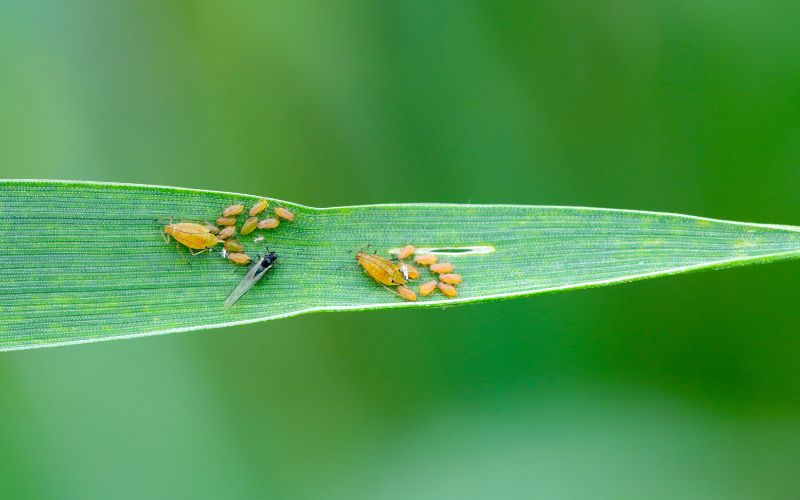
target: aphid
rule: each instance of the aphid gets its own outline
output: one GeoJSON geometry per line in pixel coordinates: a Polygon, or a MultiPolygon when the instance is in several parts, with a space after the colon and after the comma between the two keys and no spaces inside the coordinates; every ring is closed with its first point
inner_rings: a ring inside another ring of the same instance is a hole
{"type": "Polygon", "coordinates": [[[169,224],[164,227],[165,240],[168,240],[168,235],[172,237],[179,243],[189,248],[190,252],[194,255],[207,250],[219,243],[219,238],[202,225],[195,223],[183,222],[179,223],[169,224]],[[192,252],[190,250],[200,250],[200,252],[192,252]]]}
{"type": "Polygon", "coordinates": [[[280,222],[279,219],[273,218],[268,218],[261,220],[258,224],[259,229],[273,229],[279,226],[280,222]]]}
{"type": "Polygon", "coordinates": [[[221,231],[220,230],[217,226],[209,223],[205,223],[207,224],[203,224],[203,225],[207,230],[213,234],[217,234],[221,231]]]}
{"type": "Polygon", "coordinates": [[[226,299],[224,303],[224,308],[229,308],[242,296],[248,291],[265,275],[268,270],[272,268],[278,257],[276,253],[272,252],[259,259],[248,269],[247,273],[226,299]]]}
{"type": "Polygon", "coordinates": [[[246,235],[252,232],[257,228],[258,224],[258,219],[255,217],[249,217],[245,222],[241,228],[240,234],[246,235]]]}
{"type": "Polygon", "coordinates": [[[235,226],[228,226],[224,228],[223,228],[217,236],[220,240],[224,240],[231,237],[236,234],[236,230],[235,226]]]}
{"type": "Polygon", "coordinates": [[[282,207],[276,207],[274,211],[277,216],[285,220],[290,222],[294,220],[294,214],[288,210],[282,207]]]}
{"type": "Polygon", "coordinates": [[[404,259],[409,257],[414,254],[415,250],[414,246],[409,244],[404,247],[398,251],[397,256],[398,259],[404,259]]]}
{"type": "Polygon", "coordinates": [[[417,299],[416,294],[410,289],[403,285],[399,285],[397,289],[398,294],[404,299],[410,301],[416,301],[417,299]]]}
{"type": "Polygon", "coordinates": [[[452,274],[446,273],[439,276],[440,281],[449,284],[453,285],[461,283],[462,279],[460,275],[456,274],[452,274]]]}
{"type": "Polygon", "coordinates": [[[406,263],[401,263],[398,268],[403,275],[406,280],[415,280],[419,278],[419,271],[415,267],[411,265],[406,263]]]}
{"type": "Polygon", "coordinates": [[[222,217],[217,219],[216,223],[220,226],[232,226],[236,224],[236,219],[232,217],[222,217]]]}
{"type": "Polygon", "coordinates": [[[405,280],[399,269],[389,260],[378,256],[369,254],[360,251],[356,253],[355,258],[368,275],[378,282],[386,286],[390,286],[405,285],[405,280]]]}
{"type": "Polygon", "coordinates": [[[227,259],[237,264],[243,265],[249,263],[251,259],[246,253],[235,253],[229,253],[227,259]]]}
{"type": "Polygon", "coordinates": [[[423,255],[418,255],[413,259],[417,263],[426,266],[431,265],[436,263],[438,259],[436,255],[430,254],[421,254],[423,255]]]}
{"type": "Polygon", "coordinates": [[[242,252],[244,249],[244,245],[238,241],[233,239],[229,239],[224,242],[224,248],[231,252],[242,252]]]}
{"type": "Polygon", "coordinates": [[[250,209],[249,214],[252,217],[257,215],[263,211],[268,207],[268,201],[265,199],[261,199],[250,209]]]}
{"type": "Polygon", "coordinates": [[[437,263],[430,265],[430,270],[435,273],[450,273],[453,269],[452,263],[446,262],[441,263],[437,263]]]}
{"type": "Polygon", "coordinates": [[[224,209],[223,214],[224,217],[238,216],[244,210],[245,206],[240,204],[236,204],[228,207],[224,209]]]}
{"type": "Polygon", "coordinates": [[[449,297],[454,297],[458,294],[456,288],[449,284],[444,282],[438,282],[437,286],[441,292],[445,295],[449,297]]]}
{"type": "Polygon", "coordinates": [[[437,286],[437,280],[432,280],[425,283],[420,286],[419,291],[420,295],[425,296],[431,295],[431,294],[437,286]]]}

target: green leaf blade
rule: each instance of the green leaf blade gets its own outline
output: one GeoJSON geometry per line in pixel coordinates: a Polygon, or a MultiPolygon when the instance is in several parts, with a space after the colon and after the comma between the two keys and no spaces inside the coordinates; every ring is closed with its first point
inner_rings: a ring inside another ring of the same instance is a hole
{"type": "Polygon", "coordinates": [[[430,204],[369,206],[317,209],[281,202],[298,215],[294,223],[283,223],[277,230],[260,232],[266,239],[260,246],[250,243],[254,234],[242,238],[251,254],[268,247],[279,254],[278,266],[231,309],[223,309],[222,302],[244,273],[244,268],[234,266],[215,255],[189,256],[185,249],[165,244],[160,233],[166,219],[214,220],[225,206],[239,202],[249,206],[258,196],[150,186],[44,181],[0,181],[0,211],[8,221],[0,230],[0,350],[57,345],[200,329],[279,318],[311,311],[426,306],[478,301],[603,285],[702,269],[768,262],[800,256],[800,230],[792,227],[739,223],[672,214],[572,207],[441,205],[430,204]],[[446,299],[440,294],[411,303],[402,301],[366,277],[353,259],[354,250],[368,243],[381,254],[407,243],[433,248],[491,247],[492,253],[450,255],[441,259],[452,261],[464,279],[457,299],[446,299]]]}

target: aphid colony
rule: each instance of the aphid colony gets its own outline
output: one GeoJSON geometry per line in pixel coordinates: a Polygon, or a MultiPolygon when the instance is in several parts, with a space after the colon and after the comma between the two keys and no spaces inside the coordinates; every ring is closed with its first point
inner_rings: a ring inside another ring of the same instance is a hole
{"type": "MultiPolygon", "coordinates": [[[[415,246],[409,244],[397,251],[395,259],[389,259],[360,251],[355,254],[356,261],[370,277],[391,292],[408,301],[417,301],[417,293],[407,285],[420,278],[420,271],[406,260],[412,257],[415,264],[425,267],[435,279],[426,281],[418,287],[419,296],[430,296],[437,290],[449,298],[457,296],[456,286],[462,282],[461,276],[453,273],[454,265],[448,262],[439,262],[436,255],[429,253],[416,254],[415,246]]],[[[245,211],[245,205],[235,204],[224,209],[215,224],[191,222],[170,223],[164,227],[163,232],[166,242],[171,237],[188,248],[192,255],[212,251],[219,244],[223,245],[221,255],[229,261],[239,265],[251,264],[252,259],[245,251],[244,243],[236,239],[238,219],[245,211]]],[[[269,206],[267,199],[261,199],[250,208],[244,221],[238,229],[238,235],[245,236],[259,229],[276,229],[282,220],[289,222],[294,220],[294,214],[283,207],[275,207],[274,217],[258,218],[269,206]]],[[[244,277],[225,301],[225,308],[230,307],[273,267],[278,257],[273,251],[263,257],[259,257],[250,267],[244,277]]],[[[257,236],[252,242],[257,243],[264,240],[264,236],[257,236]]]]}
{"type": "Polygon", "coordinates": [[[460,275],[452,273],[454,266],[448,262],[438,262],[437,256],[433,254],[419,254],[414,256],[416,251],[415,246],[408,244],[397,252],[395,261],[361,251],[357,252],[355,258],[358,263],[370,277],[389,290],[405,300],[417,301],[417,294],[407,286],[409,281],[420,279],[420,274],[417,268],[404,261],[413,256],[415,263],[428,268],[431,274],[438,275],[438,279],[430,280],[419,286],[419,295],[424,296],[429,296],[437,289],[447,297],[454,297],[458,294],[455,285],[460,284],[462,280],[460,275]],[[388,287],[397,287],[394,291],[388,287]]]}
{"type": "MultiPolygon", "coordinates": [[[[193,255],[212,250],[217,245],[221,243],[223,247],[221,255],[236,264],[245,265],[251,262],[250,256],[246,254],[244,244],[236,239],[238,218],[245,212],[245,206],[241,204],[235,204],[224,209],[215,224],[190,222],[171,223],[165,226],[163,232],[167,241],[170,236],[179,243],[187,247],[193,255]]],[[[294,214],[283,207],[277,207],[273,210],[276,217],[269,217],[259,220],[258,216],[268,208],[269,202],[265,199],[261,199],[251,207],[246,218],[238,230],[238,235],[245,236],[253,232],[257,229],[274,229],[278,227],[281,219],[288,221],[294,220],[294,214]]],[[[259,236],[253,241],[263,241],[263,237],[259,236]]]]}
{"type": "MultiPolygon", "coordinates": [[[[251,262],[250,256],[244,252],[244,244],[234,238],[237,232],[237,219],[245,210],[244,205],[236,204],[224,209],[216,224],[190,222],[170,223],[164,227],[163,232],[166,242],[171,237],[181,244],[187,247],[192,255],[213,250],[216,245],[222,243],[223,247],[220,253],[222,257],[236,264],[245,265],[251,262]]],[[[270,217],[259,220],[258,216],[270,206],[266,199],[261,199],[251,207],[245,220],[239,229],[239,234],[245,236],[258,229],[274,229],[278,227],[281,219],[292,222],[295,214],[282,207],[276,207],[274,211],[277,218],[270,217]]],[[[270,252],[264,256],[259,258],[251,265],[246,274],[224,302],[225,308],[229,308],[257,283],[274,265],[278,258],[276,252],[270,252]]],[[[265,239],[260,235],[252,240],[257,244],[265,239]]]]}

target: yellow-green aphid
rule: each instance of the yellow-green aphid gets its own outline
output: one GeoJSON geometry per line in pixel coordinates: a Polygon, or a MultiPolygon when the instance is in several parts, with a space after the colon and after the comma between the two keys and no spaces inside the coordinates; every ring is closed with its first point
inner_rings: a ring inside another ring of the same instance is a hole
{"type": "Polygon", "coordinates": [[[224,242],[224,248],[231,252],[243,252],[244,248],[244,245],[238,241],[234,239],[229,239],[224,242]]]}
{"type": "Polygon", "coordinates": [[[257,217],[250,217],[244,223],[240,230],[240,234],[246,235],[254,231],[258,226],[258,221],[257,217]]]}

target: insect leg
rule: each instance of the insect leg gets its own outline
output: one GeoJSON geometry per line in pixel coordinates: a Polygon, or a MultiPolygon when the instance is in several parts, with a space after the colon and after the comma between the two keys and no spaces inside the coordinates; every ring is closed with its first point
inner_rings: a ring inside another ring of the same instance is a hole
{"type": "Polygon", "coordinates": [[[385,285],[381,283],[381,287],[382,286],[390,292],[402,298],[402,297],[399,293],[385,285]]]}

